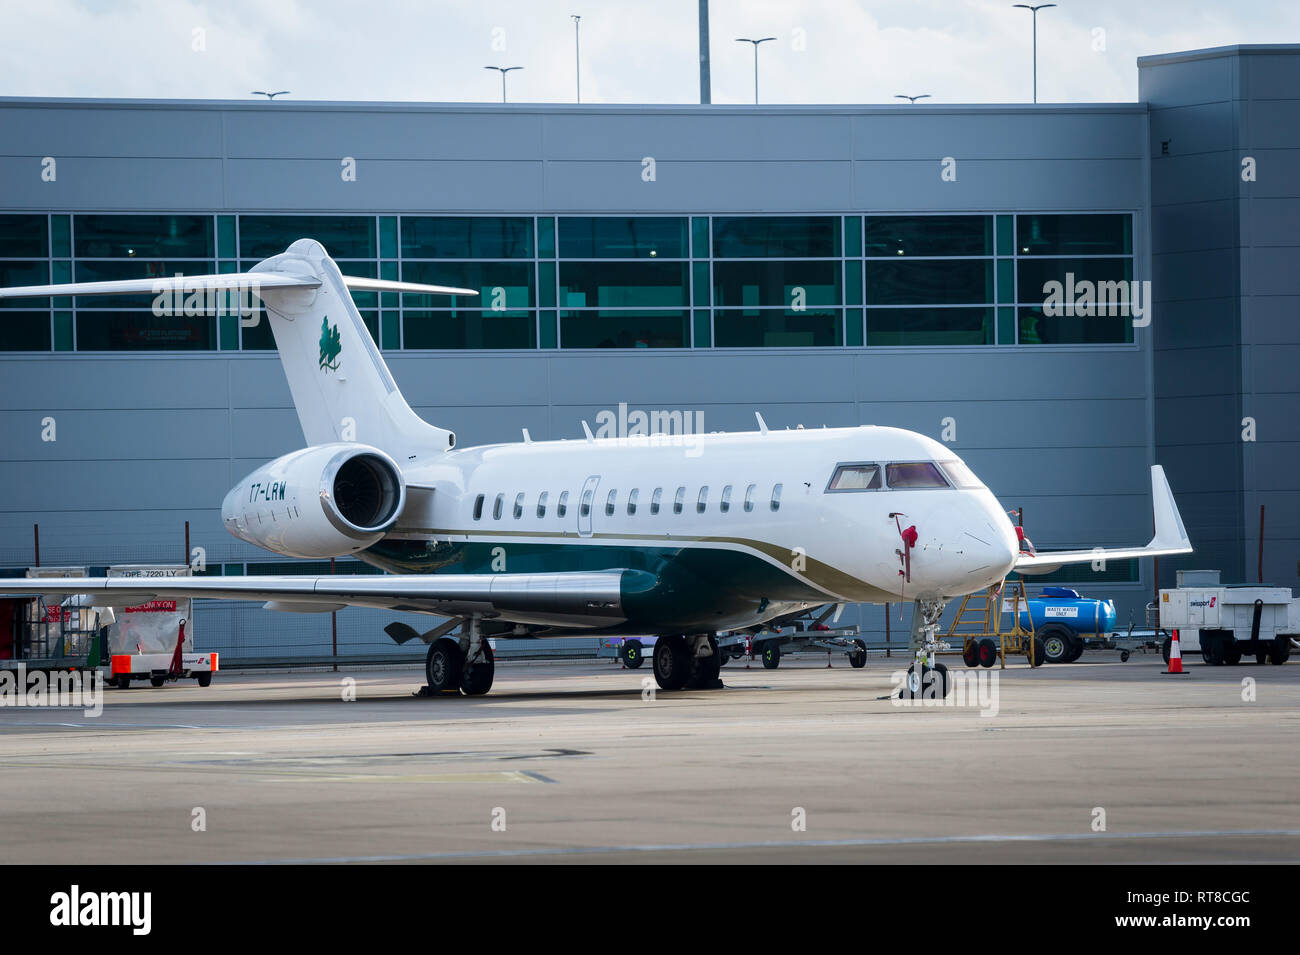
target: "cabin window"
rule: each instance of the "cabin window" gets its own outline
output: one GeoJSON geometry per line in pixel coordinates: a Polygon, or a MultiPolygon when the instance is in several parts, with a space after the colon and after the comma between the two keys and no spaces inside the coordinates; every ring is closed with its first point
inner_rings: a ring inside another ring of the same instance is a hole
{"type": "Polygon", "coordinates": [[[673,510],[674,514],[682,514],[686,492],[685,486],[678,488],[674,499],[673,510]]]}
{"type": "Polygon", "coordinates": [[[779,510],[783,485],[779,483],[774,485],[770,502],[770,507],[771,511],[775,512],[779,510]]]}
{"type": "Polygon", "coordinates": [[[611,489],[608,494],[605,506],[605,512],[607,516],[613,516],[615,511],[617,489],[611,489]]]}
{"type": "Polygon", "coordinates": [[[589,488],[583,492],[583,494],[580,505],[580,517],[585,518],[590,516],[592,509],[592,503],[594,495],[594,489],[589,488]]]}
{"type": "Polygon", "coordinates": [[[539,494],[536,510],[536,516],[539,518],[543,518],[546,516],[546,512],[548,499],[548,492],[542,490],[539,494]]]}
{"type": "Polygon", "coordinates": [[[660,510],[660,506],[662,495],[662,488],[655,488],[651,497],[650,510],[651,515],[657,515],[660,510]]]}
{"type": "Polygon", "coordinates": [[[515,500],[513,510],[513,517],[517,520],[522,518],[524,507],[525,494],[520,491],[515,500]]]}
{"type": "Polygon", "coordinates": [[[629,493],[627,505],[627,514],[630,516],[634,516],[636,512],[639,490],[634,488],[629,493]]]}
{"type": "Polygon", "coordinates": [[[720,512],[725,513],[729,512],[732,486],[728,485],[723,487],[720,503],[720,512]]]}
{"type": "Polygon", "coordinates": [[[697,498],[697,513],[703,514],[706,511],[707,505],[708,486],[702,486],[697,498]]]}
{"type": "Polygon", "coordinates": [[[927,488],[943,488],[949,486],[947,480],[934,462],[910,462],[908,463],[891,463],[886,466],[886,477],[889,487],[898,489],[927,488]]]}
{"type": "Polygon", "coordinates": [[[567,514],[567,504],[569,492],[566,490],[561,492],[558,500],[556,509],[557,517],[563,519],[567,514]]]}
{"type": "Polygon", "coordinates": [[[480,494],[476,497],[473,509],[473,520],[478,521],[481,519],[486,495],[480,494]]]}
{"type": "Polygon", "coordinates": [[[504,494],[498,494],[494,500],[493,511],[493,519],[498,521],[501,517],[503,508],[504,494]]]}
{"type": "Polygon", "coordinates": [[[855,491],[880,489],[882,487],[881,470],[878,464],[847,464],[837,466],[827,487],[827,491],[855,491]]]}
{"type": "Polygon", "coordinates": [[[756,484],[749,484],[746,489],[743,508],[745,512],[751,512],[754,507],[754,498],[756,490],[756,484]]]}

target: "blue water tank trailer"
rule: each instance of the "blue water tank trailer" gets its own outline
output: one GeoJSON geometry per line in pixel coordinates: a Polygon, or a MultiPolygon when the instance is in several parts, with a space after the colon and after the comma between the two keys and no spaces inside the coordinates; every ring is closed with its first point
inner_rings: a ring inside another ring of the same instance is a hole
{"type": "Polygon", "coordinates": [[[1085,639],[1092,637],[1104,637],[1115,629],[1116,611],[1113,601],[1084,597],[1071,588],[1045,586],[1041,594],[1027,597],[1028,608],[1020,611],[1020,626],[1032,630],[1043,645],[1045,662],[1073,662],[1081,655],[1085,647],[1085,639]]]}

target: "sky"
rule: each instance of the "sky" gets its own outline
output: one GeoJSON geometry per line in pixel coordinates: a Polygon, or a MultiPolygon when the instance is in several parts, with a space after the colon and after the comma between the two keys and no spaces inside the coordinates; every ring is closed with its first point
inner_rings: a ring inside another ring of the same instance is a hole
{"type": "MultiPolygon", "coordinates": [[[[499,102],[501,77],[484,66],[523,66],[508,79],[511,102],[573,102],[575,97],[575,14],[580,15],[581,93],[584,103],[698,103],[698,0],[365,0],[0,0],[0,96],[248,99],[252,90],[289,90],[288,100],[499,102]]],[[[1024,102],[1032,97],[1032,17],[1005,0],[713,0],[710,6],[713,103],[754,102],[753,51],[735,37],[775,37],[758,52],[761,103],[901,104],[894,94],[930,94],[929,103],[1024,102]]],[[[1293,0],[1062,0],[1037,15],[1039,102],[1125,102],[1137,100],[1137,56],[1239,43],[1300,42],[1300,4],[1293,0]]]]}

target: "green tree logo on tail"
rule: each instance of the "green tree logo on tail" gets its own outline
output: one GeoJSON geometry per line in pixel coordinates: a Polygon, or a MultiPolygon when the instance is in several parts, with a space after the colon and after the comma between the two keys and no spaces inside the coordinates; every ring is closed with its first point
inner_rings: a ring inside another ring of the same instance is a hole
{"type": "Polygon", "coordinates": [[[321,336],[319,343],[320,349],[319,364],[321,370],[337,370],[339,366],[338,357],[341,351],[341,337],[337,325],[330,326],[327,315],[323,320],[321,336]]]}

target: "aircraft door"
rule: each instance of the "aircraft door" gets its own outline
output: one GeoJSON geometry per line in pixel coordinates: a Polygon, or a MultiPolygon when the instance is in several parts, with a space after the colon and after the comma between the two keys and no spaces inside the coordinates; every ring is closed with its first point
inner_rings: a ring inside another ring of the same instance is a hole
{"type": "Polygon", "coordinates": [[[595,496],[600,477],[593,475],[586,479],[579,497],[577,510],[578,530],[580,537],[590,537],[592,533],[592,516],[596,507],[595,496]]]}

